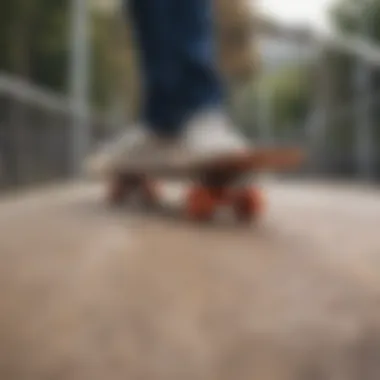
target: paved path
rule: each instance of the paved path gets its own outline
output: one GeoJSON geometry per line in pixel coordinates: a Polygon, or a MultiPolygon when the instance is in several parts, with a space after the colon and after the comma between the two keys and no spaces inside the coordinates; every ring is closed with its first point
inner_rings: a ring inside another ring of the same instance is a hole
{"type": "Polygon", "coordinates": [[[380,195],[377,191],[316,184],[283,182],[266,185],[270,208],[267,215],[259,225],[248,228],[237,228],[227,223],[201,227],[184,221],[177,217],[148,214],[129,209],[111,210],[102,203],[100,188],[90,185],[73,185],[2,200],[0,207],[0,378],[29,380],[176,379],[345,380],[379,380],[380,373],[380,195]]]}

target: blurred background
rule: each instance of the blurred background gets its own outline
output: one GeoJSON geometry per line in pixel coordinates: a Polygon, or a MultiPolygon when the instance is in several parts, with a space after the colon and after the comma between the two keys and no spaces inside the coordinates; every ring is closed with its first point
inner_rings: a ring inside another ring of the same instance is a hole
{"type": "MultiPolygon", "coordinates": [[[[307,151],[309,160],[292,178],[264,178],[259,184],[267,201],[265,213],[250,226],[224,224],[218,218],[207,226],[189,222],[175,214],[136,209],[133,202],[119,208],[106,207],[102,187],[80,180],[82,160],[87,154],[137,117],[141,98],[138,51],[131,36],[131,24],[117,0],[0,0],[0,378],[6,380],[210,379],[221,380],[380,380],[380,323],[380,199],[377,184],[380,178],[380,0],[215,0],[215,34],[220,68],[228,90],[228,108],[239,129],[259,144],[299,145],[307,151]]],[[[171,204],[163,195],[163,205],[171,204]]]]}
{"type": "MultiPolygon", "coordinates": [[[[262,0],[240,0],[235,2],[216,0],[216,35],[220,53],[219,60],[229,88],[230,110],[238,125],[248,136],[265,143],[298,143],[310,152],[310,160],[302,175],[344,177],[375,181],[380,175],[379,149],[380,141],[379,130],[380,50],[377,43],[380,38],[380,0],[315,0],[296,5],[290,1],[262,0]]],[[[89,150],[129,122],[138,113],[139,97],[138,61],[129,26],[117,0],[16,0],[2,3],[0,13],[0,156],[1,166],[0,187],[4,190],[71,177],[78,174],[82,159],[89,150]]]]}

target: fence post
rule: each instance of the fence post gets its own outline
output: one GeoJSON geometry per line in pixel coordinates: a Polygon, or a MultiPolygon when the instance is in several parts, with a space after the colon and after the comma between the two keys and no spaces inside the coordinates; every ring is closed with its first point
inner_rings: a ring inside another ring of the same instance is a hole
{"type": "Polygon", "coordinates": [[[71,25],[70,29],[71,33],[71,49],[70,76],[70,95],[72,118],[72,135],[73,139],[72,144],[72,170],[74,175],[79,175],[81,164],[89,148],[90,130],[88,103],[89,73],[89,34],[88,9],[87,0],[71,0],[71,25]]]}

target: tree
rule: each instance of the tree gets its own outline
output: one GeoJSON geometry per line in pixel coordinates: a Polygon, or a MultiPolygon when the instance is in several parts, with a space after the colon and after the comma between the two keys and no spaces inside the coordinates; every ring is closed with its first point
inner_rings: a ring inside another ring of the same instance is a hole
{"type": "Polygon", "coordinates": [[[237,119],[243,127],[252,137],[259,136],[258,124],[262,110],[262,104],[263,94],[267,94],[265,98],[270,110],[270,120],[272,131],[278,136],[297,133],[299,128],[303,125],[310,110],[313,87],[312,67],[296,64],[286,66],[272,73],[268,73],[249,85],[236,101],[235,113],[237,114],[237,119]]]}
{"type": "MultiPolygon", "coordinates": [[[[70,12],[70,1],[64,0],[13,0],[1,2],[0,7],[0,70],[26,79],[45,88],[67,95],[68,87],[68,68],[70,48],[69,44],[70,12]]],[[[102,108],[108,104],[111,91],[112,83],[118,82],[115,78],[115,61],[114,56],[123,54],[124,49],[122,45],[114,46],[115,34],[112,28],[113,21],[113,13],[103,12],[96,8],[91,8],[90,12],[92,32],[90,36],[91,54],[91,98],[93,106],[102,108]]]]}
{"type": "MultiPolygon", "coordinates": [[[[352,56],[339,52],[326,49],[325,54],[326,67],[328,67],[330,82],[329,91],[326,95],[330,104],[329,140],[333,149],[339,147],[344,150],[353,152],[355,141],[355,118],[354,113],[357,100],[357,95],[353,86],[356,73],[356,67],[359,57],[352,56]],[[336,110],[344,109],[345,111],[338,115],[334,114],[336,110]]],[[[374,42],[380,42],[380,0],[357,1],[355,0],[338,0],[331,10],[331,20],[336,30],[344,34],[356,34],[369,39],[374,42]]],[[[375,106],[372,111],[376,126],[380,121],[380,114],[375,100],[380,96],[380,70],[373,68],[371,75],[371,89],[375,102],[375,106]]],[[[380,147],[380,132],[375,128],[375,139],[380,147]]]]}
{"type": "Polygon", "coordinates": [[[269,79],[270,92],[272,95],[272,106],[274,123],[277,129],[294,128],[305,121],[310,108],[311,93],[312,89],[311,77],[309,74],[308,68],[296,65],[296,66],[285,67],[269,79]]]}

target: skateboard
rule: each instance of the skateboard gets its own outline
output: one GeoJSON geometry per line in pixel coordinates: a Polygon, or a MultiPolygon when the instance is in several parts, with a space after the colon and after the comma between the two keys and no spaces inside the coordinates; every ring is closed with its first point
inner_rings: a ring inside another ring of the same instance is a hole
{"type": "Polygon", "coordinates": [[[280,172],[295,168],[303,162],[304,156],[302,150],[295,148],[280,148],[260,148],[247,152],[214,159],[191,166],[185,170],[181,170],[168,167],[156,173],[149,173],[142,171],[115,170],[109,179],[107,196],[110,203],[116,205],[125,202],[134,193],[138,193],[146,206],[153,206],[159,203],[158,194],[156,186],[158,179],[173,178],[189,178],[192,184],[186,196],[184,213],[187,218],[198,221],[210,221],[218,209],[223,206],[231,206],[238,221],[249,222],[259,217],[264,209],[264,198],[263,193],[256,184],[247,183],[246,179],[263,172],[280,172]]]}

